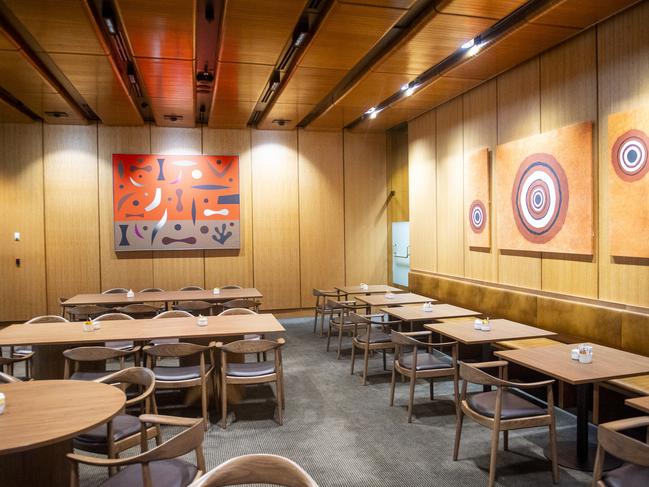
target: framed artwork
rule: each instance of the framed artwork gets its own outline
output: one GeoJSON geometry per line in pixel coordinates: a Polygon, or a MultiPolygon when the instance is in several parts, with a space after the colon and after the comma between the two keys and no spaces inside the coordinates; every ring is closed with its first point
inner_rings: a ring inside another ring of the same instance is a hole
{"type": "Polygon", "coordinates": [[[608,232],[610,255],[649,258],[649,177],[648,173],[649,169],[649,107],[631,111],[613,114],[608,117],[608,152],[610,159],[608,166],[608,232]]]}
{"type": "Polygon", "coordinates": [[[490,241],[491,235],[490,230],[491,224],[490,205],[491,207],[490,188],[489,148],[483,148],[470,153],[465,160],[464,190],[465,200],[465,217],[467,221],[467,242],[469,247],[490,248],[490,241]]]}
{"type": "Polygon", "coordinates": [[[113,177],[114,233],[116,251],[169,250],[222,249],[240,249],[239,156],[155,155],[133,154],[114,154],[112,162],[113,177]]]}
{"type": "Polygon", "coordinates": [[[496,153],[494,191],[498,215],[497,236],[499,248],[520,251],[536,251],[592,255],[593,251],[593,155],[592,122],[584,122],[497,146],[496,153]]]}

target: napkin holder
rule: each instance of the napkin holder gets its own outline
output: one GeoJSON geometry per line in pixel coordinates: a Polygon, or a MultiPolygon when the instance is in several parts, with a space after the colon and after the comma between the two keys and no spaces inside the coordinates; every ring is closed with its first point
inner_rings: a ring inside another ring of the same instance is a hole
{"type": "Polygon", "coordinates": [[[214,288],[213,289],[213,294],[215,295],[219,295],[220,293],[220,288],[216,287],[214,288]]]}
{"type": "Polygon", "coordinates": [[[203,316],[204,315],[199,315],[196,322],[198,326],[203,327],[207,326],[208,325],[208,321],[207,317],[203,316]]]}
{"type": "Polygon", "coordinates": [[[134,291],[132,289],[128,289],[130,290],[126,293],[126,297],[129,298],[133,298],[135,295],[134,291]]]}

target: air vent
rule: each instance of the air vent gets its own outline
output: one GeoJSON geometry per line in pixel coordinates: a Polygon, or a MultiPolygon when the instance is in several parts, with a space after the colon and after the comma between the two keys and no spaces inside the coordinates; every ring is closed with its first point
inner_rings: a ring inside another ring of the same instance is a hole
{"type": "Polygon", "coordinates": [[[277,125],[281,127],[285,126],[288,122],[291,122],[291,120],[287,119],[274,119],[273,118],[272,123],[277,125]]]}
{"type": "Polygon", "coordinates": [[[69,117],[69,114],[65,112],[61,111],[46,111],[45,114],[46,116],[56,118],[62,118],[69,117]]]}
{"type": "Polygon", "coordinates": [[[169,114],[165,114],[164,116],[164,120],[175,122],[182,120],[183,120],[183,116],[181,115],[169,114]]]}

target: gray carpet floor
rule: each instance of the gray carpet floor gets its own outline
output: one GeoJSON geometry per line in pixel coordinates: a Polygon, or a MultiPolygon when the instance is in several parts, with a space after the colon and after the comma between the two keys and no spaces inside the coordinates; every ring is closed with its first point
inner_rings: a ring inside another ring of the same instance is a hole
{"type": "MultiPolygon", "coordinates": [[[[341,360],[336,360],[335,351],[325,352],[325,339],[312,334],[312,320],[307,318],[282,319],[287,331],[283,357],[285,365],[286,405],[284,425],[279,427],[273,419],[274,406],[271,386],[249,386],[246,400],[230,414],[228,429],[223,431],[212,417],[212,427],[206,434],[204,444],[207,466],[211,468],[235,456],[252,453],[271,453],[288,457],[302,466],[321,487],[407,486],[480,486],[487,485],[490,441],[490,431],[465,419],[459,461],[453,462],[451,457],[455,428],[455,418],[451,383],[447,381],[436,382],[436,401],[429,401],[429,387],[424,381],[417,385],[413,424],[407,424],[407,383],[398,382],[395,407],[390,408],[388,402],[390,374],[383,370],[380,356],[370,360],[370,385],[363,387],[359,373],[350,376],[349,339],[345,341],[346,352],[341,360]]],[[[510,433],[510,451],[499,454],[497,486],[552,486],[550,464],[542,454],[548,438],[546,428],[510,433]]],[[[591,475],[561,468],[560,486],[590,486],[591,475]]],[[[574,416],[558,412],[559,437],[574,438],[574,416]]],[[[82,472],[82,487],[99,485],[106,478],[105,472],[85,467],[82,472]]],[[[181,413],[198,415],[197,411],[186,410],[181,413]]],[[[174,430],[166,429],[165,436],[170,436],[174,430]]]]}

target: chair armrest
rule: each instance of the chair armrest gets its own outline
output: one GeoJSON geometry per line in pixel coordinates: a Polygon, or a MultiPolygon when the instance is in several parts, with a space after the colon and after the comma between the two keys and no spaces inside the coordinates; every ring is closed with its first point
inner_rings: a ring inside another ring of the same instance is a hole
{"type": "Polygon", "coordinates": [[[111,467],[122,466],[126,465],[130,463],[129,458],[117,459],[111,459],[100,457],[92,457],[90,456],[72,453],[68,453],[66,456],[68,460],[74,463],[79,464],[79,463],[88,465],[104,467],[111,467]]]}
{"type": "Polygon", "coordinates": [[[623,419],[605,423],[599,425],[600,428],[604,428],[609,429],[615,431],[619,431],[636,428],[645,427],[649,427],[649,416],[642,416],[636,417],[623,419]]]}
{"type": "Polygon", "coordinates": [[[543,387],[553,384],[555,381],[555,379],[550,379],[542,381],[527,383],[522,383],[507,381],[502,379],[498,379],[500,385],[522,389],[531,389],[543,387]]]}
{"type": "Polygon", "coordinates": [[[432,332],[430,331],[419,331],[415,332],[404,332],[401,334],[408,336],[425,336],[432,335],[432,332]]]}
{"type": "Polygon", "coordinates": [[[151,414],[143,414],[139,416],[140,423],[174,426],[189,427],[193,426],[198,422],[202,421],[202,419],[178,417],[176,416],[163,415],[151,414]]]}
{"type": "Polygon", "coordinates": [[[472,367],[480,369],[491,368],[499,368],[506,367],[510,364],[506,361],[502,360],[497,360],[499,361],[493,361],[476,363],[472,363],[468,364],[472,367]]]}

